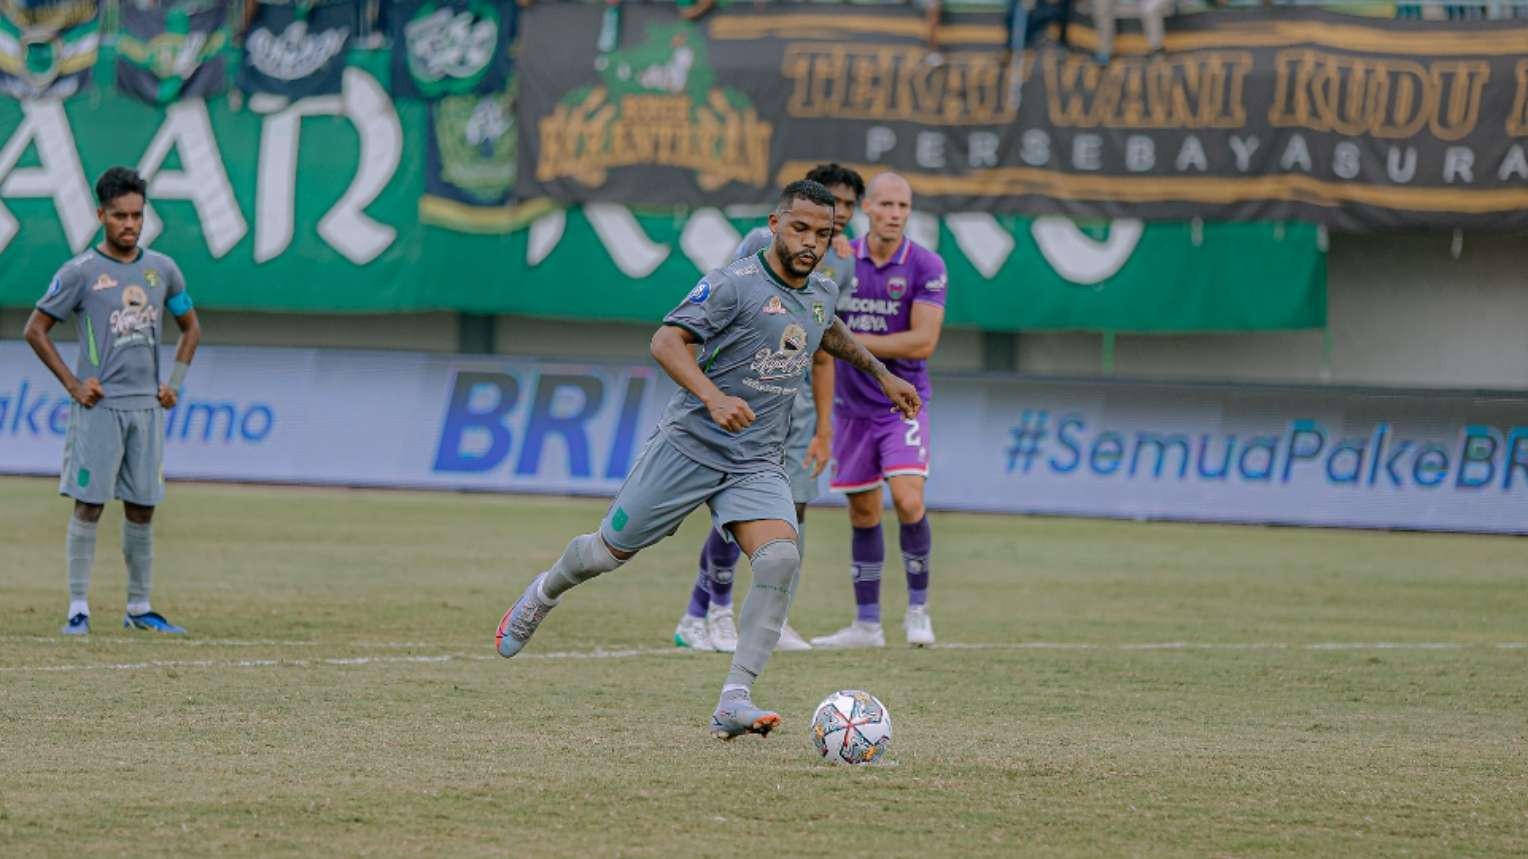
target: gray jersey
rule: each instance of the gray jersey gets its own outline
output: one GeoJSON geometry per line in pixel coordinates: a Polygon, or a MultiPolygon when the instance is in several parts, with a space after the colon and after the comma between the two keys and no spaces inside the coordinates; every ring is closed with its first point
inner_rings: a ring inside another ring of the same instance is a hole
{"type": "Polygon", "coordinates": [[[677,308],[665,317],[665,323],[685,328],[701,341],[700,367],[723,393],[744,399],[756,415],[755,422],[739,433],[729,433],[716,424],[700,400],[682,387],[669,404],[659,428],[682,453],[700,463],[729,473],[781,467],[794,399],[807,382],[808,372],[823,335],[833,320],[839,289],[833,281],[814,273],[802,289],[792,289],[777,279],[758,253],[708,273],[677,308]]]}
{"type": "Polygon", "coordinates": [[[128,264],[110,258],[94,248],[68,262],[57,273],[44,297],[38,301],[35,308],[59,321],[66,321],[72,313],[76,317],[80,346],[75,373],[80,378],[98,377],[105,393],[100,405],[120,409],[154,408],[159,384],[158,351],[166,305],[174,316],[184,314],[191,305],[180,270],[169,257],[151,250],[141,250],[137,260],[128,264]]]}
{"type": "MultiPolygon", "coordinates": [[[[794,404],[792,417],[793,439],[791,443],[800,448],[802,453],[815,431],[816,411],[811,389],[809,364],[808,371],[794,404]]],[[[856,268],[854,259],[839,256],[830,245],[828,253],[819,263],[815,272],[835,282],[838,287],[838,294],[842,299],[852,295],[856,268]]],[[[759,253],[771,244],[773,235],[767,226],[760,226],[746,234],[732,256],[737,259],[759,253]]]]}

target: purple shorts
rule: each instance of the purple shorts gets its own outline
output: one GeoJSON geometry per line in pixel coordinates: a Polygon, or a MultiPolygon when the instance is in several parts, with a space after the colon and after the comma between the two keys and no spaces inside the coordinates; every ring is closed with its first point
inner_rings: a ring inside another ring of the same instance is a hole
{"type": "Polygon", "coordinates": [[[914,419],[907,419],[895,413],[869,418],[850,418],[834,417],[833,457],[834,461],[830,487],[835,491],[854,493],[875,489],[881,486],[885,478],[896,476],[913,476],[926,477],[928,472],[928,414],[926,408],[914,419]]]}

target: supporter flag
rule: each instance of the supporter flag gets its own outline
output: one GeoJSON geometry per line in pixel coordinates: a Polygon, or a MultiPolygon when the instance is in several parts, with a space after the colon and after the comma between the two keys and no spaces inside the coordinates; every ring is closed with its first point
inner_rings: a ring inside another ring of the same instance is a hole
{"type": "Polygon", "coordinates": [[[64,98],[74,95],[88,84],[99,53],[98,0],[4,0],[0,4],[0,93],[19,99],[64,98]]]}
{"type": "Polygon", "coordinates": [[[481,95],[475,94],[448,95],[430,102],[426,152],[425,194],[420,203],[421,221],[465,232],[509,232],[552,208],[546,200],[529,201],[521,205],[512,205],[516,175],[517,137],[514,87],[512,83],[505,91],[481,95]]]}
{"type": "Polygon", "coordinates": [[[304,0],[288,4],[260,3],[247,35],[239,76],[239,87],[248,93],[266,93],[283,96],[294,100],[309,96],[335,94],[341,92],[346,54],[354,29],[354,5],[347,3],[322,3],[304,0]]]}
{"type": "Polygon", "coordinates": [[[510,53],[517,19],[517,6],[510,0],[399,0],[389,14],[393,29],[392,88],[394,96],[433,99],[449,95],[503,93],[511,73],[510,53]]]}
{"type": "Polygon", "coordinates": [[[194,9],[157,7],[145,8],[131,2],[121,4],[121,32],[118,39],[117,79],[119,90],[151,104],[164,105],[183,98],[203,98],[221,91],[226,87],[226,46],[228,42],[226,0],[215,0],[208,5],[194,9]]]}

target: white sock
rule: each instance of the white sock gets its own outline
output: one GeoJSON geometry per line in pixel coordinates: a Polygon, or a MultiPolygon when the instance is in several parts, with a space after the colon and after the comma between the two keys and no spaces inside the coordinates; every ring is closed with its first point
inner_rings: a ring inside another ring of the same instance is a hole
{"type": "Polygon", "coordinates": [[[89,616],[90,613],[87,601],[79,600],[71,600],[69,604],[68,613],[68,617],[72,617],[78,614],[82,614],[89,616]]]}
{"type": "Polygon", "coordinates": [[[126,606],[126,613],[133,615],[140,615],[148,613],[152,610],[148,601],[142,602],[129,602],[126,606]]]}

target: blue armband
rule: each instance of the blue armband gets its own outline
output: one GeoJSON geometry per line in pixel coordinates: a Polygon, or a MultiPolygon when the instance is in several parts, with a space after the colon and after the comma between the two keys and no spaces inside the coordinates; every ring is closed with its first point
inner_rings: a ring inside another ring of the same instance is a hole
{"type": "Polygon", "coordinates": [[[177,317],[182,316],[193,308],[193,303],[189,293],[184,291],[169,298],[166,304],[166,306],[172,316],[177,317]]]}

